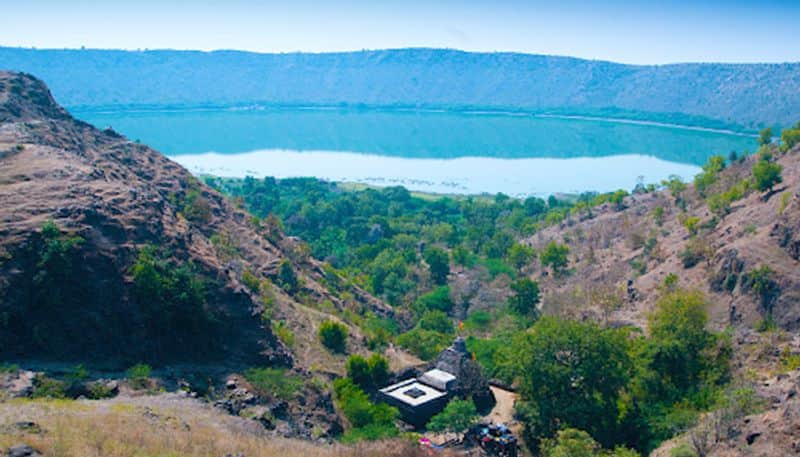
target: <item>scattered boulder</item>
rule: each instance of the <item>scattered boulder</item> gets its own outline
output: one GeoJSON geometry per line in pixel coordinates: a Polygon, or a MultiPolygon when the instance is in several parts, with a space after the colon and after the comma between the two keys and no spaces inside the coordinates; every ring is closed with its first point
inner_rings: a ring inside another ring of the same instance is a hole
{"type": "Polygon", "coordinates": [[[21,444],[10,447],[6,453],[6,457],[31,457],[39,456],[43,455],[33,448],[25,444],[21,444]]]}

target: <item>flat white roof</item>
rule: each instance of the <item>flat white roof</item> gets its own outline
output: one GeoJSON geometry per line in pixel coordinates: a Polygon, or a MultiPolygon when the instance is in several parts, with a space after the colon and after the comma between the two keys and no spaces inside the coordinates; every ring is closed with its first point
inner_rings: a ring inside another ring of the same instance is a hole
{"type": "Polygon", "coordinates": [[[419,379],[421,381],[432,386],[442,390],[446,390],[449,382],[456,380],[456,377],[452,374],[442,370],[435,368],[424,373],[419,379]]]}
{"type": "Polygon", "coordinates": [[[414,379],[409,379],[379,390],[385,394],[402,402],[412,406],[417,406],[433,400],[447,395],[446,393],[424,384],[414,379]]]}

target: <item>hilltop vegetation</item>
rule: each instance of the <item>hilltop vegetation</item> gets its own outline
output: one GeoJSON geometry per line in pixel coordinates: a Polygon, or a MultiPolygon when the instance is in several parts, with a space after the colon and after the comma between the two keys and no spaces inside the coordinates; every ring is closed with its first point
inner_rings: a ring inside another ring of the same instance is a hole
{"type": "Polygon", "coordinates": [[[785,126],[795,121],[800,100],[799,64],[686,64],[638,66],[563,57],[502,53],[471,53],[451,50],[411,49],[313,54],[263,54],[229,51],[212,52],[166,51],[49,50],[0,48],[0,67],[37,74],[50,85],[58,101],[70,107],[147,106],[181,105],[185,106],[275,104],[430,107],[460,109],[468,108],[545,111],[555,113],[615,117],[716,127],[742,127],[752,130],[773,122],[785,126]]]}

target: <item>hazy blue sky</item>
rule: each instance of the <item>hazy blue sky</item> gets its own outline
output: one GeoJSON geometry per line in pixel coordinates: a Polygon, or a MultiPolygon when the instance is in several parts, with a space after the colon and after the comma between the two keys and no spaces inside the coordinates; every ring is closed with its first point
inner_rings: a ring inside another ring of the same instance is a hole
{"type": "Polygon", "coordinates": [[[234,49],[273,52],[304,51],[332,51],[406,47],[445,47],[481,51],[513,51],[576,56],[632,63],[659,63],[697,61],[755,62],[800,61],[800,0],[724,0],[624,0],[602,1],[580,0],[495,0],[491,1],[453,0],[341,0],[337,1],[303,0],[283,1],[265,0],[189,1],[143,0],[0,0],[0,45],[8,46],[121,48],[234,49]]]}

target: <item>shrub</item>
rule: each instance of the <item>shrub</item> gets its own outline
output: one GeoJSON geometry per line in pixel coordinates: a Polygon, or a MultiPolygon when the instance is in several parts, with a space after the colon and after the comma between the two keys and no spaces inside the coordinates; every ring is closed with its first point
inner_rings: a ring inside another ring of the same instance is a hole
{"type": "Polygon", "coordinates": [[[480,416],[478,414],[474,403],[470,400],[452,399],[446,406],[442,412],[432,417],[427,426],[428,430],[435,432],[461,433],[465,431],[478,420],[480,416]]]}
{"type": "Polygon", "coordinates": [[[423,256],[430,269],[431,277],[434,283],[438,285],[442,285],[447,283],[447,278],[450,272],[449,265],[449,257],[446,251],[435,247],[426,249],[423,256]]]}
{"type": "Polygon", "coordinates": [[[101,382],[94,382],[89,384],[88,389],[88,398],[95,400],[109,398],[113,396],[113,392],[112,388],[101,382]]]}
{"type": "Polygon", "coordinates": [[[279,286],[286,291],[292,293],[298,288],[298,280],[290,261],[288,259],[284,259],[280,264],[276,280],[279,286]]]}
{"type": "Polygon", "coordinates": [[[511,266],[506,263],[501,259],[495,258],[487,258],[479,260],[477,263],[485,267],[492,279],[493,279],[502,274],[512,278],[516,275],[516,271],[511,266]]]}
{"type": "Polygon", "coordinates": [[[697,455],[688,443],[682,441],[682,443],[670,450],[669,457],[698,457],[697,455]]]}
{"type": "Polygon", "coordinates": [[[0,364],[0,374],[5,373],[11,373],[15,372],[19,370],[19,366],[15,364],[1,363],[0,364]]]}
{"type": "Polygon", "coordinates": [[[707,162],[703,167],[703,172],[697,175],[694,180],[695,188],[701,196],[705,196],[706,189],[716,182],[718,174],[725,168],[725,157],[718,155],[710,157],[707,162]]]}
{"type": "Polygon", "coordinates": [[[774,272],[768,265],[763,265],[745,274],[742,283],[743,288],[750,291],[759,298],[762,308],[769,313],[771,310],[772,301],[780,294],[780,287],[774,278],[775,276],[774,272]]]}
{"type": "Polygon", "coordinates": [[[709,260],[714,254],[714,250],[712,245],[705,238],[697,237],[698,238],[693,238],[687,242],[685,249],[678,254],[683,264],[684,268],[691,268],[698,264],[701,260],[709,260]]]}
{"type": "Polygon", "coordinates": [[[61,399],[66,398],[66,391],[67,387],[64,382],[39,374],[33,380],[33,385],[34,389],[32,395],[33,398],[52,398],[61,399]]]}
{"type": "Polygon", "coordinates": [[[653,217],[655,224],[659,227],[663,225],[664,215],[664,208],[661,206],[656,206],[653,210],[652,215],[653,213],[653,217]]]}
{"type": "Polygon", "coordinates": [[[433,290],[419,296],[414,304],[414,309],[417,314],[421,315],[430,310],[437,310],[446,313],[450,312],[454,304],[453,303],[450,298],[450,290],[449,286],[440,286],[433,290]]]}
{"type": "Polygon", "coordinates": [[[210,202],[201,193],[199,189],[193,188],[188,191],[184,197],[181,212],[187,220],[198,223],[206,223],[210,222],[212,215],[210,202]]]}
{"type": "Polygon", "coordinates": [[[469,329],[477,329],[482,330],[487,328],[491,323],[493,318],[491,314],[487,311],[477,310],[479,311],[474,311],[469,314],[466,321],[464,323],[465,327],[469,329]]]}
{"type": "Polygon", "coordinates": [[[782,130],[781,137],[781,150],[785,152],[793,148],[795,145],[800,144],[800,121],[794,127],[782,130]]]}
{"type": "Polygon", "coordinates": [[[689,216],[684,219],[683,224],[684,226],[691,235],[695,235],[697,233],[699,224],[701,219],[696,216],[689,216]]]}
{"type": "Polygon", "coordinates": [[[349,378],[341,378],[334,381],[334,390],[336,402],[352,427],[343,438],[343,441],[352,442],[364,439],[373,440],[397,435],[398,431],[394,423],[398,413],[397,409],[383,403],[373,404],[365,392],[349,378]]]}
{"type": "Polygon", "coordinates": [[[433,331],[445,334],[449,334],[453,333],[454,329],[453,323],[450,317],[442,311],[436,310],[426,311],[420,319],[418,324],[421,329],[433,331]]]}
{"type": "Polygon", "coordinates": [[[549,267],[553,270],[554,274],[558,275],[567,267],[569,250],[568,246],[551,241],[545,247],[540,254],[540,261],[543,267],[549,267]]]}
{"type": "MultiPolygon", "coordinates": [[[[150,336],[161,340],[159,347],[184,346],[192,340],[191,350],[198,351],[211,350],[215,349],[216,327],[217,321],[206,300],[206,284],[203,278],[196,273],[192,264],[176,264],[168,259],[154,247],[148,245],[140,249],[135,263],[131,268],[133,279],[133,296],[140,309],[144,326],[150,336]]],[[[160,354],[152,354],[156,357],[160,354]]]]}
{"type": "Polygon", "coordinates": [[[771,191],[775,185],[781,183],[783,179],[781,175],[783,167],[779,164],[770,162],[767,160],[761,159],[753,166],[752,171],[756,189],[762,192],[765,191],[771,191]]]}
{"type": "Polygon", "coordinates": [[[303,384],[302,378],[282,368],[251,368],[245,371],[244,375],[246,379],[256,390],[261,395],[266,396],[270,396],[284,400],[290,400],[299,392],[303,384]]]}
{"type": "Polygon", "coordinates": [[[260,282],[258,278],[248,269],[242,273],[242,283],[252,292],[256,294],[260,293],[260,282]]]}
{"type": "Polygon", "coordinates": [[[534,261],[536,257],[536,252],[533,248],[520,243],[514,243],[507,254],[507,260],[513,267],[519,271],[534,261]]]}
{"type": "Polygon", "coordinates": [[[149,365],[139,363],[127,369],[126,375],[132,387],[136,389],[143,389],[148,388],[150,383],[149,379],[152,369],[149,365]]]}
{"type": "Polygon", "coordinates": [[[233,259],[239,256],[239,251],[231,235],[228,231],[223,230],[223,231],[213,234],[209,239],[214,246],[222,261],[227,261],[233,259]]]}
{"type": "Polygon", "coordinates": [[[448,346],[451,340],[451,336],[434,331],[422,329],[418,327],[397,337],[397,343],[411,352],[423,360],[430,360],[437,356],[442,350],[448,346]]]}
{"type": "Polygon", "coordinates": [[[295,340],[295,336],[293,332],[289,326],[283,321],[277,321],[273,320],[271,323],[271,328],[276,337],[284,344],[288,347],[294,346],[295,340]]]}
{"type": "Polygon", "coordinates": [[[354,355],[349,358],[346,365],[347,375],[356,385],[367,391],[371,391],[381,387],[387,382],[390,376],[388,360],[379,354],[373,354],[368,358],[358,355],[354,355]]]}
{"type": "Polygon", "coordinates": [[[540,300],[540,293],[538,283],[528,278],[523,278],[513,282],[510,286],[512,293],[508,300],[510,306],[513,311],[523,316],[530,317],[534,319],[538,317],[538,310],[537,306],[540,300]]]}
{"type": "Polygon", "coordinates": [[[346,342],[348,334],[348,329],[344,324],[331,320],[326,320],[320,325],[318,333],[319,338],[322,344],[331,351],[337,353],[344,353],[346,348],[346,342]]]}
{"type": "Polygon", "coordinates": [[[558,431],[556,438],[543,440],[541,448],[541,453],[542,457],[639,457],[638,453],[632,450],[622,447],[618,447],[613,450],[603,450],[599,444],[587,433],[581,430],[569,428],[558,431]]]}

